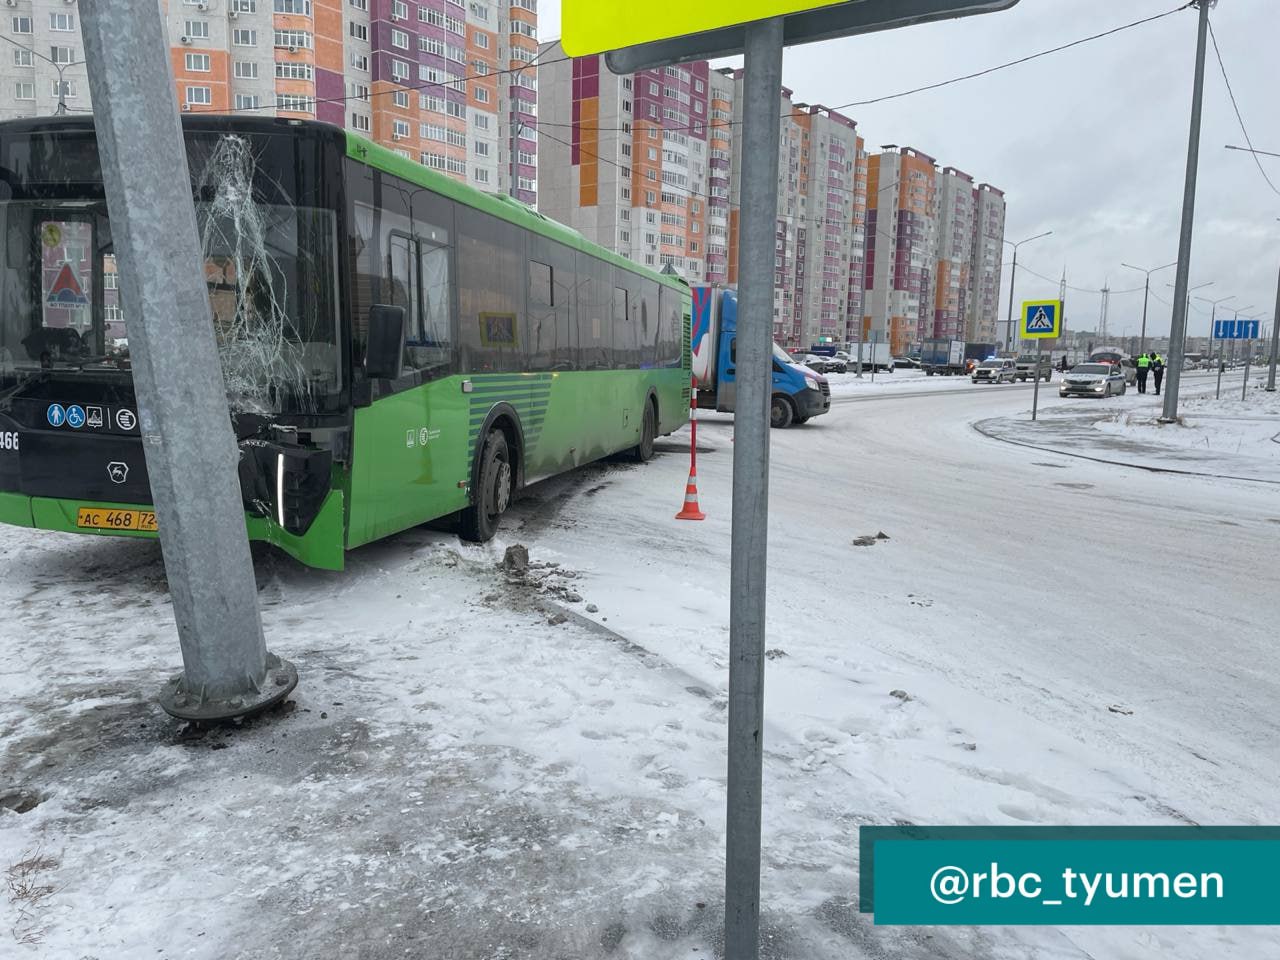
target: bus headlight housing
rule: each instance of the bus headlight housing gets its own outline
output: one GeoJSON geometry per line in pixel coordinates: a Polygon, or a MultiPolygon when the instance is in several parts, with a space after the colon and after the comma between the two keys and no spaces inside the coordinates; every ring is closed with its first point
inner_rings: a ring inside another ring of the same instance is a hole
{"type": "Polygon", "coordinates": [[[304,535],[310,527],[329,493],[333,456],[331,451],[307,448],[300,445],[274,442],[254,438],[240,442],[239,473],[243,497],[250,510],[270,519],[289,533],[298,536],[304,535]]]}

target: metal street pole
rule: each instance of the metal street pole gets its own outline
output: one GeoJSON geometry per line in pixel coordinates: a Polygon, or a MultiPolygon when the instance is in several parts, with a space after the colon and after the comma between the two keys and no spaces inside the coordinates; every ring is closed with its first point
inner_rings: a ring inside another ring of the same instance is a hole
{"type": "Polygon", "coordinates": [[[1122,266],[1143,272],[1145,276],[1143,310],[1141,327],[1139,355],[1146,354],[1146,331],[1148,310],[1149,284],[1151,274],[1172,266],[1176,266],[1176,261],[1154,268],[1148,269],[1124,263],[1122,266]]]}
{"type": "Polygon", "coordinates": [[[1246,400],[1249,374],[1253,349],[1253,339],[1251,338],[1246,341],[1244,377],[1243,378],[1241,401],[1246,400]]]}
{"type": "Polygon", "coordinates": [[[770,408],[770,369],[780,131],[779,108],[782,84],[783,17],[775,17],[745,25],[745,76],[742,191],[740,311],[737,345],[737,383],[733,469],[726,845],[725,957],[729,960],[757,960],[759,953],[759,895],[760,891],[764,672],[770,408]]]}
{"type": "Polygon", "coordinates": [[[1012,333],[1013,327],[1012,312],[1013,308],[1018,249],[1022,244],[1051,235],[1053,231],[1050,230],[1038,235],[1015,242],[1006,239],[1002,242],[1013,247],[1014,253],[1011,269],[1010,289],[1006,325],[1005,349],[1007,353],[1012,351],[1012,333]]]}
{"type": "Polygon", "coordinates": [[[163,22],[156,14],[156,0],[82,0],[82,28],[101,166],[121,281],[121,297],[129,317],[130,349],[141,436],[185,670],[162,689],[160,703],[169,714],[189,720],[211,720],[248,715],[283,699],[298,682],[295,667],[266,651],[237,469],[239,453],[231,425],[211,314],[188,168],[163,22]]]}
{"type": "Polygon", "coordinates": [[[1040,370],[1040,366],[1042,347],[1042,339],[1036,338],[1036,348],[1035,375],[1033,378],[1033,402],[1032,419],[1034,423],[1037,419],[1038,413],[1038,398],[1039,386],[1041,375],[1040,370]]]}
{"type": "Polygon", "coordinates": [[[1006,354],[1011,351],[1012,331],[1012,311],[1013,307],[1017,261],[1017,254],[1018,244],[1014,244],[1014,251],[1011,269],[1009,299],[1007,312],[1006,327],[1005,348],[1006,354]]]}
{"type": "Polygon", "coordinates": [[[1276,308],[1273,315],[1271,337],[1271,345],[1268,377],[1265,389],[1269,392],[1276,392],[1277,357],[1280,346],[1280,271],[1278,271],[1276,308]]]}
{"type": "Polygon", "coordinates": [[[1200,134],[1209,10],[1213,0],[1198,0],[1198,25],[1187,161],[1180,232],[1178,263],[1175,285],[1174,314],[1172,319],[1166,389],[1161,422],[1175,422],[1177,417],[1180,377],[1183,359],[1187,313],[1187,291],[1189,279],[1200,134]]]}
{"type": "MultiPolygon", "coordinates": [[[[1226,346],[1226,338],[1220,336],[1217,340],[1217,386],[1213,391],[1213,399],[1222,399],[1222,352],[1226,346]]],[[[1196,300],[1202,300],[1207,303],[1212,303],[1213,309],[1208,316],[1208,327],[1211,337],[1217,337],[1217,305],[1223,301],[1231,300],[1231,297],[1222,297],[1222,300],[1209,300],[1205,297],[1197,297],[1196,300]]],[[[1235,320],[1240,320],[1240,310],[1235,310],[1235,320]]],[[[1248,307],[1242,307],[1244,311],[1253,306],[1252,302],[1248,307]]]]}

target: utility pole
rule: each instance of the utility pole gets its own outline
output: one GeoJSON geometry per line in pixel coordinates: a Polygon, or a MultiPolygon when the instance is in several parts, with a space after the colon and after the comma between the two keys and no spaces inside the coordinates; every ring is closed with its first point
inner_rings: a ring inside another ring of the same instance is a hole
{"type": "Polygon", "coordinates": [[[101,167],[120,276],[121,296],[128,313],[131,358],[140,432],[185,671],[162,689],[159,703],[170,715],[198,722],[255,714],[286,697],[298,682],[295,667],[266,651],[237,468],[239,453],[232,428],[211,314],[185,150],[164,26],[153,0],[81,0],[82,31],[101,167]]]}
{"type": "Polygon", "coordinates": [[[1006,326],[1005,349],[1007,353],[1012,351],[1012,334],[1013,326],[1012,313],[1013,309],[1018,248],[1025,243],[1051,235],[1053,231],[1052,230],[1015,242],[1006,239],[1002,242],[1013,247],[1014,253],[1011,267],[1010,290],[1006,326]]]}
{"type": "MultiPolygon", "coordinates": [[[[1211,338],[1216,332],[1216,308],[1218,304],[1234,299],[1234,295],[1215,300],[1203,297],[1195,297],[1203,301],[1211,303],[1211,313],[1210,330],[1211,338]]],[[[1223,359],[1223,351],[1225,344],[1225,339],[1220,339],[1217,385],[1214,399],[1220,398],[1220,394],[1223,359]]],[[[1170,364],[1173,360],[1172,350],[1169,359],[1170,364]]],[[[1211,282],[1203,284],[1196,288],[1210,285],[1211,282]]],[[[1239,311],[1237,310],[1235,319],[1238,319],[1239,311]]]]}
{"type": "Polygon", "coordinates": [[[1144,285],[1144,294],[1139,351],[1139,355],[1146,354],[1146,333],[1150,277],[1152,273],[1178,265],[1176,261],[1155,268],[1147,269],[1125,263],[1122,266],[1143,272],[1145,276],[1144,285]]]}
{"type": "Polygon", "coordinates": [[[1196,0],[1198,11],[1197,43],[1188,147],[1175,288],[1174,312],[1171,327],[1166,389],[1161,422],[1176,422],[1177,416],[1181,368],[1183,360],[1188,306],[1187,299],[1189,279],[1200,135],[1209,11],[1217,0],[1196,0]]]}
{"type": "Polygon", "coordinates": [[[1100,316],[1098,334],[1100,340],[1105,341],[1109,338],[1108,322],[1109,300],[1110,291],[1104,280],[1104,286],[1100,292],[1100,316]]]}
{"type": "Polygon", "coordinates": [[[1277,295],[1276,308],[1273,314],[1272,325],[1269,369],[1266,387],[1267,392],[1276,392],[1277,356],[1280,345],[1280,273],[1278,273],[1277,286],[1277,295]]]}
{"type": "Polygon", "coordinates": [[[745,73],[742,182],[741,267],[745,282],[740,284],[737,350],[738,391],[736,404],[731,535],[735,547],[731,556],[726,844],[725,955],[731,958],[757,958],[759,951],[763,716],[770,410],[770,365],[780,134],[779,107],[782,84],[783,17],[775,17],[745,25],[745,73]]]}

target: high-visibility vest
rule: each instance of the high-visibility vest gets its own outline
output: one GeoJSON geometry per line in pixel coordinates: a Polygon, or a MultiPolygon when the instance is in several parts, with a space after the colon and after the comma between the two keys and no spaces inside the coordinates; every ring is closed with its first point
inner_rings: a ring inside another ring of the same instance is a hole
{"type": "Polygon", "coordinates": [[[1137,358],[1137,366],[1141,369],[1147,369],[1151,362],[1150,358],[1144,355],[1137,358]]]}

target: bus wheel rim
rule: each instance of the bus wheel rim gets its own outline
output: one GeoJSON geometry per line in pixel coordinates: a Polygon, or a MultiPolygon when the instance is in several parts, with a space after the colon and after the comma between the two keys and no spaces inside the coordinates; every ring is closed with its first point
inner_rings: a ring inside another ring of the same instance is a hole
{"type": "Polygon", "coordinates": [[[495,515],[500,515],[508,508],[510,500],[510,483],[511,469],[509,464],[505,462],[499,462],[495,477],[493,495],[495,511],[495,515]]]}

